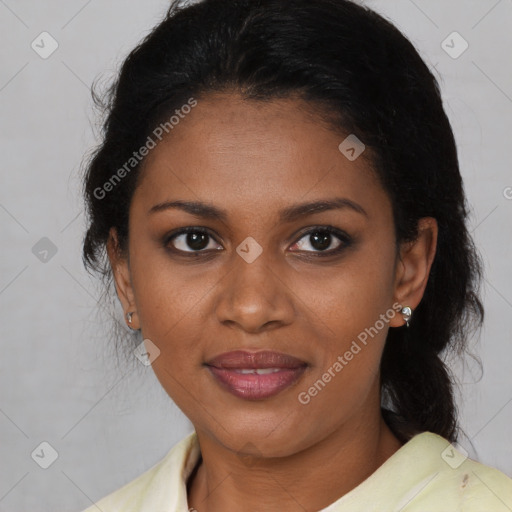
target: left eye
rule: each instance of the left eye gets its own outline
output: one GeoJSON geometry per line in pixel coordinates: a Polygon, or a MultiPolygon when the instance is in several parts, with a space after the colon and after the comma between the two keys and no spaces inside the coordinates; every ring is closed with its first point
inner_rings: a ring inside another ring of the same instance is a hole
{"type": "Polygon", "coordinates": [[[333,230],[325,228],[318,228],[308,232],[297,242],[293,245],[297,250],[311,252],[312,247],[313,252],[334,252],[341,247],[344,243],[348,243],[347,237],[340,234],[336,234],[333,230]]]}

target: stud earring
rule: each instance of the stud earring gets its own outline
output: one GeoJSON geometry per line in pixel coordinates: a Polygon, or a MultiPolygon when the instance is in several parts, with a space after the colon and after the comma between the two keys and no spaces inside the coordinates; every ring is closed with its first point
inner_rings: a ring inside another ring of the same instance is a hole
{"type": "Polygon", "coordinates": [[[127,314],[126,312],[126,317],[129,325],[131,328],[132,322],[132,318],[134,313],[132,312],[128,312],[127,314]]]}
{"type": "Polygon", "coordinates": [[[406,323],[407,327],[409,327],[409,321],[412,315],[412,310],[410,307],[406,306],[401,309],[401,312],[406,323]]]}

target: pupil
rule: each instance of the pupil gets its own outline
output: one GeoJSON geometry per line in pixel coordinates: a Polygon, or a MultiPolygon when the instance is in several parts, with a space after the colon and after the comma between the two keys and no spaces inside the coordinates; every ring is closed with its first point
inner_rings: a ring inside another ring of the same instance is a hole
{"type": "Polygon", "coordinates": [[[199,250],[203,249],[208,245],[207,240],[208,235],[203,233],[187,233],[187,243],[189,247],[195,250],[199,250]]]}
{"type": "Polygon", "coordinates": [[[330,233],[324,232],[316,232],[310,235],[310,239],[311,243],[314,248],[319,250],[323,250],[329,247],[331,240],[330,241],[331,236],[330,233]]]}

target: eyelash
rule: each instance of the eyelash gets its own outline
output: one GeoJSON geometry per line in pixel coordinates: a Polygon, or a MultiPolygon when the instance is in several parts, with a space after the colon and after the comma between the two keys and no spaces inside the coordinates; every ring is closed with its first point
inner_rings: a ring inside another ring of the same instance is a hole
{"type": "MultiPolygon", "coordinates": [[[[348,234],[334,227],[326,225],[327,226],[314,226],[299,235],[299,238],[291,245],[294,245],[307,236],[318,232],[328,234],[338,238],[341,243],[337,248],[325,251],[301,251],[308,254],[308,257],[325,257],[337,255],[351,245],[352,239],[348,234]]],[[[217,241],[207,228],[189,226],[189,227],[182,228],[178,231],[168,234],[163,241],[164,248],[173,253],[183,255],[186,257],[198,257],[203,256],[216,250],[206,250],[204,249],[196,251],[183,251],[179,249],[168,247],[172,240],[183,234],[194,233],[204,234],[217,241]]],[[[292,251],[295,252],[302,252],[300,251],[292,251]]]]}

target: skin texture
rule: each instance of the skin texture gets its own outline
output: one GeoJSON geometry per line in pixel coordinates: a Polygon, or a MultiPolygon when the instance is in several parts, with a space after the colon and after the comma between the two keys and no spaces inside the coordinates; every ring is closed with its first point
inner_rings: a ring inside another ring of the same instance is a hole
{"type": "Polygon", "coordinates": [[[118,248],[115,229],[111,230],[108,251],[118,294],[125,312],[134,311],[132,325],[162,351],[152,366],[164,389],[195,425],[203,459],[188,482],[189,506],[203,512],[234,510],[319,511],[358,485],[402,445],[382,420],[380,408],[379,365],[388,329],[403,326],[404,318],[397,312],[306,406],[297,400],[298,392],[306,391],[350,348],[352,341],[397,302],[415,309],[423,295],[436,248],[437,224],[433,218],[420,219],[418,240],[401,246],[397,255],[391,203],[372,170],[368,151],[351,163],[337,148],[347,135],[337,133],[315,116],[314,108],[295,98],[259,103],[243,99],[234,93],[216,94],[200,99],[197,105],[149,155],[130,207],[128,259],[118,248]],[[274,350],[292,355],[309,363],[306,372],[296,383],[274,397],[253,401],[238,398],[221,387],[202,363],[220,354],[234,349],[274,350]],[[280,221],[278,211],[294,204],[336,198],[347,198],[364,208],[366,215],[348,208],[316,212],[290,222],[280,221]],[[155,204],[174,200],[202,201],[227,211],[225,221],[195,216],[177,208],[148,213],[155,204]],[[314,257],[322,252],[310,239],[308,228],[330,225],[346,233],[353,240],[347,246],[333,234],[329,250],[345,245],[338,255],[314,257]],[[205,241],[206,252],[193,258],[184,234],[165,245],[166,234],[186,226],[206,227],[213,236],[205,241]],[[264,251],[250,264],[240,257],[235,249],[250,235],[264,251]]]}

